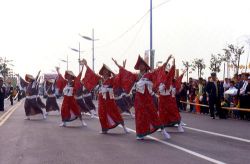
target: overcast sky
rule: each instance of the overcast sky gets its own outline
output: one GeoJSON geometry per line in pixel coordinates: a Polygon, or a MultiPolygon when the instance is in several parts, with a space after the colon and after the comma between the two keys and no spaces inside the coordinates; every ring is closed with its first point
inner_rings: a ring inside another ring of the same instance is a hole
{"type": "MultiPolygon", "coordinates": [[[[99,39],[96,43],[95,54],[95,71],[99,71],[103,63],[107,63],[115,72],[117,69],[110,58],[114,57],[121,63],[123,59],[127,59],[127,68],[132,71],[137,58],[139,54],[143,55],[145,50],[149,49],[149,13],[141,21],[131,28],[149,9],[149,0],[37,0],[1,0],[0,3],[0,56],[14,60],[14,71],[24,76],[25,72],[35,75],[40,68],[43,73],[51,72],[55,66],[60,66],[63,72],[66,68],[66,64],[60,61],[60,59],[66,59],[67,54],[69,57],[69,69],[78,74],[78,54],[68,47],[77,48],[79,41],[84,52],[80,55],[87,59],[89,65],[92,66],[91,56],[92,58],[91,42],[80,38],[78,34],[90,36],[93,27],[95,30],[95,37],[99,39]]],[[[222,49],[229,43],[240,44],[244,44],[244,40],[242,36],[250,34],[250,0],[170,0],[166,3],[160,6],[158,6],[167,0],[153,0],[153,5],[157,7],[153,10],[153,47],[156,52],[155,62],[165,60],[169,54],[173,54],[176,58],[177,66],[182,69],[182,60],[186,60],[190,61],[195,58],[204,58],[208,67],[211,53],[223,53],[222,49]]],[[[247,48],[246,53],[242,58],[242,64],[245,64],[247,56],[247,48]]],[[[206,68],[205,77],[211,72],[206,68]]],[[[197,77],[196,73],[191,76],[197,77]]]]}

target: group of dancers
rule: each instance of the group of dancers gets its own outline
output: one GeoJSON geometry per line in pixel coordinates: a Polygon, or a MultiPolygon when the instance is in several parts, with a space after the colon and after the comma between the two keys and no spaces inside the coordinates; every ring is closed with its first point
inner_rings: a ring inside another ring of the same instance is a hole
{"type": "Polygon", "coordinates": [[[182,78],[185,72],[175,78],[175,59],[171,54],[164,64],[153,71],[146,62],[139,56],[134,68],[140,72],[135,74],[125,69],[126,59],[121,67],[115,59],[112,59],[119,69],[119,73],[115,74],[108,66],[104,64],[97,75],[87,64],[87,61],[84,59],[80,62],[82,69],[76,77],[72,71],[66,70],[63,77],[58,68],[57,69],[58,76],[56,80],[46,80],[46,91],[48,96],[45,104],[43,104],[37,92],[39,73],[35,79],[32,75],[26,74],[25,79],[28,83],[27,84],[25,105],[24,106],[27,119],[30,119],[30,115],[42,114],[45,119],[47,114],[43,112],[41,108],[45,108],[47,112],[54,110],[55,111],[60,111],[62,123],[59,125],[63,127],[67,126],[67,122],[72,121],[78,118],[80,119],[82,126],[87,126],[82,117],[82,113],[89,113],[93,118],[95,113],[95,107],[92,101],[91,91],[98,86],[98,114],[101,127],[101,133],[106,134],[111,129],[121,125],[125,133],[129,133],[129,131],[126,127],[120,111],[127,112],[133,117],[135,117],[136,133],[136,137],[139,141],[146,136],[153,133],[159,129],[165,138],[169,140],[170,136],[165,127],[173,126],[177,124],[179,132],[184,132],[182,125],[181,118],[177,105],[175,95],[180,90],[182,78]],[[56,100],[55,91],[56,86],[63,95],[63,101],[60,110],[56,100]],[[135,116],[128,110],[134,105],[135,112],[135,116]],[[83,68],[86,67],[85,75],[82,79],[83,68]],[[130,95],[131,92],[135,94],[132,102],[130,95]],[[172,63],[170,66],[169,62],[172,58],[172,63]]]}

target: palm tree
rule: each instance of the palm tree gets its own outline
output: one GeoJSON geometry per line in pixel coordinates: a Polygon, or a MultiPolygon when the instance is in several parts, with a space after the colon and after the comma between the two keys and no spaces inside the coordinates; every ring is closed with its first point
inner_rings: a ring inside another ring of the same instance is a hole
{"type": "Polygon", "coordinates": [[[189,73],[189,67],[192,65],[187,61],[182,61],[183,64],[187,73],[187,81],[188,83],[189,73]]]}
{"type": "Polygon", "coordinates": [[[200,76],[203,75],[203,71],[206,67],[205,62],[204,64],[204,59],[199,59],[197,58],[193,60],[192,65],[192,69],[194,72],[197,68],[198,76],[198,78],[202,77],[200,76]]]}

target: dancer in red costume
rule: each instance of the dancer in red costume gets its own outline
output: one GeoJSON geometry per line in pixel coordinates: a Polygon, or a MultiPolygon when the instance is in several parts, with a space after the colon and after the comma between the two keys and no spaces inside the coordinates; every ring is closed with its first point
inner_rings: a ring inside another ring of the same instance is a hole
{"type": "Polygon", "coordinates": [[[122,118],[114,99],[113,87],[115,86],[115,78],[114,76],[112,77],[114,74],[109,68],[107,65],[103,64],[103,66],[99,72],[99,74],[103,77],[101,78],[92,71],[87,65],[87,64],[86,60],[82,61],[87,68],[83,82],[85,87],[89,90],[91,91],[95,86],[98,82],[98,80],[101,80],[101,86],[99,90],[98,103],[98,111],[99,119],[101,126],[102,130],[101,133],[106,134],[109,130],[114,128],[120,124],[122,125],[125,133],[129,132],[125,126],[123,118],[122,118]]]}
{"type": "Polygon", "coordinates": [[[136,64],[134,68],[140,71],[139,74],[134,74],[126,70],[118,64],[116,60],[112,59],[119,68],[120,68],[119,75],[120,80],[119,82],[124,90],[128,93],[129,93],[131,89],[135,82],[136,93],[134,105],[135,109],[135,117],[136,131],[137,139],[144,139],[145,136],[155,132],[156,131],[161,128],[163,136],[168,139],[170,136],[165,129],[162,129],[163,127],[161,122],[157,113],[157,110],[154,104],[152,95],[154,94],[153,89],[153,80],[155,83],[156,79],[157,81],[158,71],[149,72],[150,68],[146,62],[139,56],[136,64]]]}
{"type": "MultiPolygon", "coordinates": [[[[91,108],[89,108],[84,100],[83,96],[83,92],[85,89],[85,88],[82,83],[81,80],[81,76],[78,76],[77,78],[77,82],[75,94],[75,98],[79,108],[80,108],[81,113],[83,114],[87,113],[91,114],[91,118],[95,117],[94,116],[94,113],[91,111],[94,111],[89,109],[91,108]]],[[[83,70],[83,66],[81,71],[82,72],[83,70]]]]}
{"type": "MultiPolygon", "coordinates": [[[[168,67],[167,66],[165,70],[163,67],[159,69],[159,77],[161,77],[159,87],[158,85],[159,97],[159,115],[160,119],[163,124],[164,128],[166,127],[173,126],[176,124],[178,124],[178,131],[180,132],[184,132],[184,129],[182,128],[181,121],[181,116],[180,116],[176,101],[176,96],[175,98],[176,92],[176,82],[174,78],[175,74],[175,60],[173,60],[173,65],[169,71],[168,67]]],[[[178,86],[178,91],[179,89],[179,84],[178,86]]]]}
{"type": "Polygon", "coordinates": [[[88,125],[83,121],[80,109],[78,106],[76,101],[74,97],[75,96],[76,88],[78,88],[78,84],[80,83],[80,77],[81,79],[82,70],[77,77],[73,74],[73,72],[68,70],[66,71],[65,72],[64,79],[62,76],[59,72],[59,68],[57,68],[58,76],[59,76],[57,82],[57,83],[59,90],[63,91],[64,96],[63,101],[61,108],[61,112],[62,122],[60,125],[65,127],[66,126],[66,122],[69,122],[74,120],[78,118],[78,116],[81,121],[83,127],[88,125]]]}

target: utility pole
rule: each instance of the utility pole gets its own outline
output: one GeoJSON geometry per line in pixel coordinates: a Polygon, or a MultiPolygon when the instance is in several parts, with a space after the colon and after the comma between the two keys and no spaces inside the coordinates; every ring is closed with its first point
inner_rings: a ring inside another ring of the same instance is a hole
{"type": "Polygon", "coordinates": [[[94,27],[92,30],[92,70],[95,71],[94,67],[95,63],[94,65],[95,60],[94,55],[94,44],[95,40],[94,35],[94,27]]]}
{"type": "MultiPolygon", "coordinates": [[[[80,67],[80,59],[81,61],[80,56],[80,52],[81,54],[80,47],[80,41],[79,44],[79,61],[78,59],[79,65],[79,74],[81,70],[80,67]]],[[[68,58],[68,56],[66,57],[68,58]]],[[[68,60],[69,59],[67,59],[67,60],[68,60]]],[[[67,67],[67,69],[68,69],[68,68],[67,67]]]]}
{"type": "Polygon", "coordinates": [[[150,66],[152,70],[154,67],[154,58],[153,43],[153,16],[152,11],[153,7],[152,0],[150,0],[150,66]]]}
{"type": "Polygon", "coordinates": [[[67,63],[66,61],[67,65],[67,72],[68,70],[68,53],[67,56],[67,63]]]}
{"type": "Polygon", "coordinates": [[[94,42],[99,40],[100,39],[95,39],[94,36],[94,28],[92,28],[92,37],[86,36],[82,36],[84,35],[79,34],[81,37],[87,40],[92,41],[92,69],[94,72],[94,66],[95,64],[94,63],[95,59],[94,54],[95,50],[94,49],[94,42]]]}

